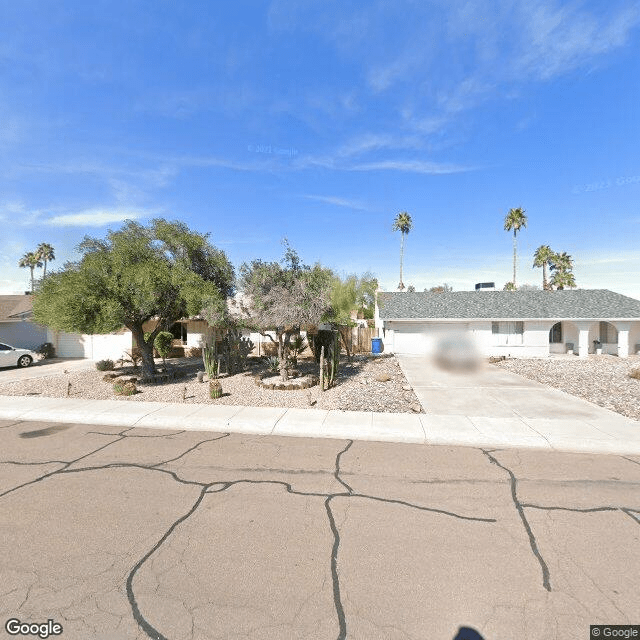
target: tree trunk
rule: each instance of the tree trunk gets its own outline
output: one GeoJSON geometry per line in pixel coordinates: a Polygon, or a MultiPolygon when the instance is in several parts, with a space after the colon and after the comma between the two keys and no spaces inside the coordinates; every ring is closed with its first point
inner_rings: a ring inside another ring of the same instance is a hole
{"type": "Polygon", "coordinates": [[[31,293],[35,292],[34,291],[34,267],[32,266],[30,267],[31,275],[31,293]]]}
{"type": "Polygon", "coordinates": [[[156,373],[155,364],[153,356],[153,344],[158,331],[157,329],[153,331],[147,344],[144,339],[144,332],[141,324],[133,327],[127,327],[131,330],[142,356],[142,370],[143,378],[150,378],[156,373]]]}
{"type": "Polygon", "coordinates": [[[402,290],[404,289],[403,280],[403,257],[404,237],[404,233],[401,233],[401,241],[400,264],[400,280],[398,289],[402,290]]]}
{"type": "Polygon", "coordinates": [[[516,285],[516,231],[514,228],[513,250],[513,283],[515,287],[516,285]]]}
{"type": "Polygon", "coordinates": [[[546,261],[542,263],[543,271],[543,290],[548,290],[547,271],[547,263],[546,261]]]}
{"type": "Polygon", "coordinates": [[[345,327],[341,325],[338,325],[338,330],[342,339],[343,344],[344,344],[348,359],[349,363],[351,360],[351,355],[349,346],[349,342],[347,339],[348,335],[347,331],[351,331],[352,327],[345,327]]]}
{"type": "Polygon", "coordinates": [[[320,360],[319,381],[320,391],[324,391],[324,344],[321,348],[320,355],[320,360]]]}
{"type": "Polygon", "coordinates": [[[286,331],[282,333],[277,333],[278,343],[278,352],[279,366],[281,379],[284,383],[288,380],[288,376],[286,366],[286,349],[288,342],[288,334],[286,331]]]}

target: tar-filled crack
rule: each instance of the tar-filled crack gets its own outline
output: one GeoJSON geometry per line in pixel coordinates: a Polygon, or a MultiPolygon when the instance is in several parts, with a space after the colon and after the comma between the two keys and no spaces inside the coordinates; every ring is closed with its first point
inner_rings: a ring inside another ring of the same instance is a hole
{"type": "Polygon", "coordinates": [[[544,588],[548,591],[551,591],[550,574],[548,567],[538,548],[537,542],[530,525],[525,515],[523,506],[518,499],[517,494],[517,480],[514,474],[511,470],[504,466],[493,456],[487,450],[481,449],[489,459],[491,463],[496,465],[508,473],[510,477],[511,493],[514,504],[520,516],[529,539],[530,546],[534,555],[538,561],[541,568],[544,588]]]}
{"type": "Polygon", "coordinates": [[[339,629],[337,640],[343,640],[346,638],[347,628],[345,615],[341,597],[338,569],[337,564],[340,541],[340,535],[335,523],[335,521],[330,504],[333,496],[328,496],[324,502],[330,526],[334,539],[331,552],[331,570],[333,585],[333,591],[334,605],[338,619],[339,629]]]}
{"type": "Polygon", "coordinates": [[[175,457],[155,464],[150,466],[156,467],[167,464],[171,462],[174,462],[188,454],[207,442],[213,442],[230,436],[230,433],[226,433],[217,437],[204,440],[197,443],[179,455],[175,457]]]}
{"type": "Polygon", "coordinates": [[[194,514],[207,494],[222,493],[239,484],[269,484],[282,486],[289,494],[302,496],[323,498],[329,524],[333,539],[330,559],[334,604],[339,626],[338,640],[345,640],[347,631],[346,618],[342,602],[338,569],[338,555],[340,544],[340,536],[331,507],[331,501],[337,498],[351,498],[366,499],[440,514],[460,519],[488,523],[496,521],[494,519],[465,516],[448,511],[419,505],[404,501],[357,493],[340,476],[340,465],[342,456],[352,447],[353,441],[349,440],[346,446],[337,453],[333,474],[336,480],[347,491],[339,492],[308,492],[295,490],[290,483],[278,480],[263,480],[247,479],[221,480],[209,483],[186,480],[172,470],[159,468],[163,465],[176,461],[203,444],[229,437],[229,433],[200,441],[176,457],[157,463],[149,465],[125,462],[114,462],[100,465],[69,468],[73,464],[90,456],[128,437],[137,437],[125,434],[132,428],[128,428],[117,433],[104,435],[117,436],[114,440],[70,461],[52,461],[36,463],[41,464],[55,463],[62,464],[62,468],[55,470],[0,494],[2,496],[55,475],[91,472],[116,468],[133,468],[167,475],[178,483],[200,487],[198,498],[189,510],[174,522],[170,526],[157,542],[136,564],[128,575],[126,582],[126,591],[134,619],[147,636],[156,640],[169,640],[145,619],[139,607],[133,588],[133,582],[136,575],[147,561],[159,550],[180,524],[184,522],[194,514]]]}
{"type": "Polygon", "coordinates": [[[337,454],[336,458],[334,476],[338,482],[344,486],[347,490],[349,494],[352,494],[353,490],[346,482],[341,479],[340,474],[340,464],[342,455],[346,453],[350,448],[353,444],[353,440],[349,440],[346,446],[337,454]]]}

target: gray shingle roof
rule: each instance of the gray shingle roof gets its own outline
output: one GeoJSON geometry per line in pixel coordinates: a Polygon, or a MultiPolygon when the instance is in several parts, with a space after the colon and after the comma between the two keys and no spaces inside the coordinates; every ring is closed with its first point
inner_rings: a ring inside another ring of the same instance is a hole
{"type": "Polygon", "coordinates": [[[32,315],[32,297],[29,295],[0,295],[0,322],[16,321],[32,315]]]}
{"type": "Polygon", "coordinates": [[[516,319],[555,318],[562,319],[566,318],[603,319],[640,318],[640,301],[605,289],[578,289],[574,290],[548,291],[539,290],[527,291],[467,291],[440,293],[379,292],[378,299],[380,319],[425,318],[516,319]]]}

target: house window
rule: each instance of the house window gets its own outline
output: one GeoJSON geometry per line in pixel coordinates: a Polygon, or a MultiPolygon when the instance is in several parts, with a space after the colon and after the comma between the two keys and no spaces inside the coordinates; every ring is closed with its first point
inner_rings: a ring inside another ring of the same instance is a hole
{"type": "Polygon", "coordinates": [[[617,344],[618,340],[617,330],[613,325],[605,321],[601,321],[599,329],[599,338],[601,343],[610,344],[617,344]]]}
{"type": "Polygon", "coordinates": [[[524,325],[524,321],[501,321],[499,322],[492,322],[493,344],[497,346],[508,345],[519,345],[523,344],[524,325]]]}
{"type": "Polygon", "coordinates": [[[178,322],[173,324],[169,330],[173,334],[174,340],[180,341],[183,345],[187,343],[187,328],[185,323],[178,322]]]}
{"type": "Polygon", "coordinates": [[[549,335],[549,342],[553,344],[563,343],[562,330],[562,324],[558,321],[551,329],[549,335]]]}

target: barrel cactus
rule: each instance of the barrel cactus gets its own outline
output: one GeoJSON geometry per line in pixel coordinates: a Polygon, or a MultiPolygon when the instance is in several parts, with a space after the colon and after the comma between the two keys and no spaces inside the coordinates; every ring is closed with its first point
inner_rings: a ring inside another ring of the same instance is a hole
{"type": "Polygon", "coordinates": [[[222,395],[222,387],[220,382],[217,378],[209,382],[209,391],[211,399],[219,399],[222,395]]]}

